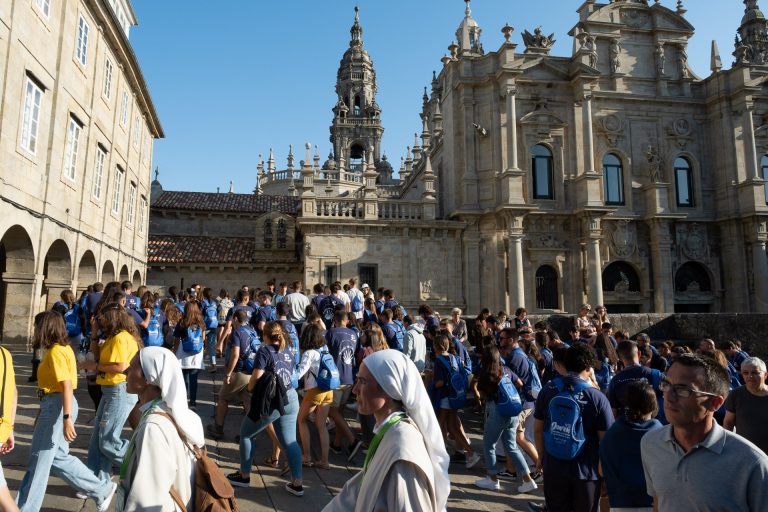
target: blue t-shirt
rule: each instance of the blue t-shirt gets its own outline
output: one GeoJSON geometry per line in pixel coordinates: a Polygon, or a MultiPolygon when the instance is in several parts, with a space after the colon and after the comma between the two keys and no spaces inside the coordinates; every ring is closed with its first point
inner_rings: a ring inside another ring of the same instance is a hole
{"type": "Polygon", "coordinates": [[[647,432],[661,428],[661,423],[655,419],[639,423],[629,422],[625,417],[619,417],[613,425],[609,428],[599,446],[599,451],[601,464],[611,508],[640,508],[653,506],[653,498],[648,495],[641,457],[640,440],[647,432]]]}
{"type": "MultiPolygon", "coordinates": [[[[586,440],[584,447],[577,457],[570,461],[558,459],[545,452],[543,462],[544,473],[553,477],[593,481],[598,480],[599,444],[598,432],[605,432],[613,424],[614,420],[610,404],[604,394],[597,389],[590,387],[581,391],[575,395],[576,400],[581,404],[583,427],[586,440]]],[[[549,422],[549,403],[558,393],[558,389],[553,381],[543,387],[537,398],[534,413],[534,419],[549,422]]],[[[565,384],[573,386],[582,381],[577,376],[569,375],[562,378],[565,384]]]]}
{"type": "Polygon", "coordinates": [[[329,351],[333,358],[338,369],[341,384],[354,384],[355,350],[358,338],[356,332],[348,328],[336,327],[326,331],[325,337],[329,351]]]}
{"type": "Polygon", "coordinates": [[[236,305],[229,310],[226,316],[226,321],[231,321],[234,315],[238,311],[243,310],[247,312],[247,317],[249,321],[256,311],[249,305],[236,305]]]}
{"type": "Polygon", "coordinates": [[[450,388],[450,369],[451,363],[449,355],[445,354],[436,358],[434,366],[433,378],[433,382],[443,381],[443,386],[435,390],[437,394],[438,398],[444,398],[448,396],[450,388]]]}
{"type": "Polygon", "coordinates": [[[625,387],[628,383],[639,380],[644,379],[652,385],[658,396],[659,392],[658,385],[663,375],[661,372],[641,365],[632,365],[625,368],[619,372],[612,378],[608,387],[607,395],[611,405],[614,409],[619,409],[623,407],[623,396],[625,387]]]}
{"type": "Polygon", "coordinates": [[[512,350],[510,354],[505,359],[505,363],[524,383],[528,380],[530,372],[530,362],[526,354],[519,348],[517,348],[512,350]]]}
{"type": "Polygon", "coordinates": [[[277,320],[288,334],[290,343],[289,344],[290,348],[294,354],[297,365],[300,360],[299,337],[296,329],[293,323],[287,320],[277,320]]]}
{"type": "Polygon", "coordinates": [[[393,323],[382,324],[381,328],[389,347],[389,348],[398,350],[402,352],[403,348],[403,338],[404,333],[398,329],[397,325],[393,323]]]}
{"type": "Polygon", "coordinates": [[[292,351],[288,348],[278,353],[277,347],[273,345],[262,344],[257,353],[255,360],[254,369],[272,369],[282,381],[286,389],[292,389],[292,377],[295,360],[292,351]],[[274,362],[274,370],[272,367],[274,362]]]}
{"type": "Polygon", "coordinates": [[[89,319],[94,313],[95,315],[96,306],[103,296],[103,292],[93,292],[88,295],[86,301],[86,309],[87,319],[89,319]]]}
{"type": "Polygon", "coordinates": [[[138,327],[140,323],[144,320],[145,317],[143,317],[134,309],[128,308],[126,307],[125,309],[133,319],[137,327],[138,327]]]}
{"type": "Polygon", "coordinates": [[[276,320],[275,308],[270,304],[261,307],[252,318],[252,324],[257,325],[261,322],[267,322],[276,320]]]}
{"type": "Polygon", "coordinates": [[[140,309],[140,298],[137,297],[133,295],[129,295],[127,293],[125,297],[126,299],[126,308],[134,310],[136,310],[140,309]]]}
{"type": "Polygon", "coordinates": [[[250,345],[251,339],[250,334],[245,326],[240,326],[236,328],[233,328],[229,340],[229,347],[238,347],[239,351],[238,360],[234,368],[233,372],[243,372],[246,353],[250,345]]]}

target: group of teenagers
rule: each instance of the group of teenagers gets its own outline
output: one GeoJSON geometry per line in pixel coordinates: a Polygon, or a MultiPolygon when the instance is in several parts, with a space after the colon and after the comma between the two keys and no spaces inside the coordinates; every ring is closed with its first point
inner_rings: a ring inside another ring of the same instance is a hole
{"type": "MultiPolygon", "coordinates": [[[[468,322],[457,307],[444,319],[424,303],[410,316],[391,289],[372,290],[352,279],[346,284],[316,285],[308,295],[299,282],[253,290],[243,285],[232,301],[226,291],[194,286],[181,292],[173,286],[164,299],[141,286],[134,296],[130,282],[92,285],[78,300],[67,290],[53,308],[35,317],[33,375],[39,387],[40,410],[34,429],[28,466],[15,500],[0,481],[0,506],[5,510],[40,510],[49,475],[58,476],[104,511],[115,501],[117,510],[194,510],[194,468],[206,438],[222,439],[229,405],[242,405],[245,411],[239,430],[239,469],[226,477],[232,486],[250,486],[258,433],[266,430],[273,446],[265,462],[286,476],[285,490],[295,496],[304,495],[302,468],[330,469],[328,452],[345,453],[349,461],[364,453],[363,468],[323,510],[444,510],[450,489],[448,463],[463,463],[470,469],[484,459],[486,476],[475,483],[480,488],[503,491],[503,482],[518,479],[517,493],[529,493],[544,479],[545,504],[529,503],[529,510],[596,512],[602,498],[614,510],[768,510],[765,403],[768,398],[765,363],[728,341],[719,351],[711,340],[703,340],[696,351],[666,342],[654,347],[643,333],[633,342],[621,330],[614,333],[605,308],[582,305],[566,342],[544,322],[532,325],[523,307],[511,318],[485,310],[468,322]],[[686,462],[694,466],[707,450],[721,456],[727,447],[731,459],[749,462],[724,498],[703,484],[683,483],[676,468],[686,462]],[[73,395],[82,371],[96,411],[86,464],[68,452],[75,437],[78,405],[73,395]],[[197,373],[206,369],[223,377],[215,398],[214,419],[205,429],[196,411],[197,373]],[[462,411],[472,405],[484,418],[481,454],[476,453],[461,422],[462,411]],[[359,437],[348,425],[343,412],[353,393],[361,432],[359,437]],[[310,420],[320,441],[313,458],[310,420]],[[133,429],[129,440],[121,437],[125,423],[133,429]],[[496,468],[499,455],[506,460],[503,469],[496,468]]],[[[3,348],[0,454],[12,450],[16,399],[12,360],[3,348]]]]}

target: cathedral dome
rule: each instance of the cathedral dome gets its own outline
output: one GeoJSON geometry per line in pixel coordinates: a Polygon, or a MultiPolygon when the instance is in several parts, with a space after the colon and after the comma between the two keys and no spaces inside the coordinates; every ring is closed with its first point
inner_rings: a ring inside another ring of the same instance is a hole
{"type": "Polygon", "coordinates": [[[383,155],[382,159],[376,163],[376,171],[380,174],[385,173],[389,175],[393,174],[393,169],[390,163],[389,163],[386,155],[383,155]]]}
{"type": "Polygon", "coordinates": [[[336,162],[333,157],[333,153],[329,154],[328,158],[324,163],[322,167],[322,170],[335,170],[336,168],[336,162]]]}

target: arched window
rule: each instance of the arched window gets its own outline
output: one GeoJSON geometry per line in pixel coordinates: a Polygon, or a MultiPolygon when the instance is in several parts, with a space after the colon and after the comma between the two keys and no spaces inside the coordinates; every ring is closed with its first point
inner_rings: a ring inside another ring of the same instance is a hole
{"type": "Polygon", "coordinates": [[[677,207],[694,207],[693,186],[693,180],[691,166],[688,160],[682,157],[678,157],[674,163],[674,168],[676,191],[677,207]]]}
{"type": "Polygon", "coordinates": [[[552,152],[545,146],[540,144],[533,147],[532,154],[533,192],[534,199],[554,199],[554,192],[553,161],[552,152]]]}
{"type": "Polygon", "coordinates": [[[356,95],[354,100],[353,111],[353,115],[358,116],[361,114],[361,99],[359,95],[356,95]]]}
{"type": "Polygon", "coordinates": [[[353,172],[364,172],[364,161],[365,153],[363,147],[359,144],[353,144],[350,149],[349,156],[349,170],[353,172]]]}
{"type": "Polygon", "coordinates": [[[630,292],[641,292],[639,275],[629,263],[622,261],[616,261],[611,263],[603,270],[602,277],[602,291],[623,293],[630,292]]]}
{"type": "Polygon", "coordinates": [[[557,274],[555,269],[548,265],[542,265],[536,272],[536,305],[538,309],[559,309],[557,274]]]}
{"type": "Polygon", "coordinates": [[[272,219],[266,219],[264,223],[264,249],[271,249],[273,242],[272,219]]]}
{"type": "Polygon", "coordinates": [[[605,192],[605,205],[625,205],[623,183],[623,170],[621,161],[616,155],[609,153],[603,158],[603,165],[605,192]]]}
{"type": "Polygon", "coordinates": [[[278,248],[282,249],[286,248],[287,238],[287,232],[286,225],[285,221],[282,219],[278,221],[277,230],[277,240],[278,248]]]}
{"type": "Polygon", "coordinates": [[[766,182],[764,185],[764,192],[766,204],[768,204],[768,155],[764,155],[761,160],[761,176],[766,182]]]}
{"type": "Polygon", "coordinates": [[[677,271],[675,275],[674,289],[676,293],[689,292],[687,293],[707,292],[711,292],[712,289],[709,275],[705,267],[699,263],[690,261],[683,264],[677,271]]]}

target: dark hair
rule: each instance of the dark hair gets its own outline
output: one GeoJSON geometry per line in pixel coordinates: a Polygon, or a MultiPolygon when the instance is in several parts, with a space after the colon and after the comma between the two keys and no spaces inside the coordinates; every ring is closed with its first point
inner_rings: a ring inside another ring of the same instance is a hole
{"type": "Polygon", "coordinates": [[[728,395],[730,378],[726,370],[711,358],[702,356],[697,354],[680,354],[673,362],[671,366],[680,365],[692,368],[700,368],[703,372],[703,386],[702,391],[716,394],[724,398],[728,395]]]}
{"type": "Polygon", "coordinates": [[[36,343],[40,348],[47,349],[55,344],[66,346],[70,343],[67,334],[66,326],[62,315],[54,311],[43,312],[38,324],[38,317],[35,318],[35,331],[34,336],[36,339],[36,343]]]}
{"type": "Polygon", "coordinates": [[[625,387],[623,397],[624,410],[627,420],[634,422],[642,421],[643,417],[649,414],[654,418],[658,413],[658,404],[656,396],[652,386],[644,378],[639,380],[629,381],[625,387]]]}
{"type": "Polygon", "coordinates": [[[412,318],[410,315],[406,315],[403,319],[404,324],[412,325],[414,323],[412,318]]]}
{"type": "Polygon", "coordinates": [[[402,308],[397,306],[392,309],[392,316],[393,320],[398,320],[402,321],[403,319],[403,315],[402,308]]]}
{"type": "Polygon", "coordinates": [[[239,324],[244,325],[242,324],[247,324],[249,319],[247,310],[241,309],[239,310],[238,310],[233,314],[233,318],[235,318],[239,324]]]}
{"type": "Polygon", "coordinates": [[[287,347],[287,334],[281,324],[276,321],[270,321],[265,324],[262,332],[264,340],[269,339],[272,343],[278,347],[278,352],[282,352],[287,347]]]}
{"type": "Polygon", "coordinates": [[[275,309],[277,317],[278,316],[287,316],[291,309],[289,304],[285,302],[281,302],[276,305],[275,309]]]}
{"type": "Polygon", "coordinates": [[[442,333],[439,333],[435,335],[433,342],[434,349],[439,349],[443,352],[449,352],[450,346],[451,345],[450,340],[448,336],[442,333]]]}
{"type": "Polygon", "coordinates": [[[432,307],[426,304],[421,304],[418,308],[417,313],[421,316],[425,315],[430,316],[434,314],[434,311],[432,307]]]}
{"type": "Polygon", "coordinates": [[[236,296],[236,300],[238,304],[243,302],[247,300],[250,296],[249,292],[242,289],[242,288],[237,291],[236,296]]]}
{"type": "Polygon", "coordinates": [[[520,307],[516,309],[515,313],[515,317],[517,317],[524,313],[527,314],[527,310],[525,308],[521,307],[520,307]]]}
{"type": "Polygon", "coordinates": [[[161,310],[170,324],[175,326],[179,321],[181,317],[181,313],[172,299],[164,299],[161,303],[161,310]]]}
{"type": "Polygon", "coordinates": [[[273,293],[267,290],[262,290],[264,291],[259,292],[259,297],[267,298],[271,301],[273,299],[274,295],[273,293]]]}
{"type": "Polygon", "coordinates": [[[185,329],[189,327],[195,326],[199,327],[205,333],[205,324],[199,307],[197,303],[193,301],[188,301],[184,307],[184,312],[180,321],[181,327],[185,329]]]}
{"type": "Polygon", "coordinates": [[[559,345],[552,349],[553,357],[553,362],[558,362],[564,365],[565,364],[566,356],[568,351],[568,347],[564,345],[559,345]]]}
{"type": "Polygon", "coordinates": [[[103,283],[99,282],[97,282],[92,285],[92,291],[96,293],[101,292],[103,291],[104,287],[103,283]]]}
{"type": "Polygon", "coordinates": [[[481,361],[481,370],[488,380],[488,381],[494,385],[498,385],[502,376],[502,370],[498,348],[493,343],[484,349],[481,361]]]}
{"type": "Polygon", "coordinates": [[[393,313],[392,309],[388,308],[385,308],[380,315],[384,317],[387,323],[393,319],[393,313]]]}
{"type": "Polygon", "coordinates": [[[618,357],[615,349],[614,348],[607,335],[600,333],[596,335],[595,343],[595,347],[599,349],[604,357],[608,358],[609,362],[614,366],[618,361],[618,357]]]}
{"type": "Polygon", "coordinates": [[[178,291],[179,293],[178,287],[174,286],[170,286],[168,289],[168,293],[171,298],[175,300],[178,300],[178,291]]]}
{"type": "Polygon", "coordinates": [[[211,301],[213,297],[213,290],[209,287],[205,287],[207,288],[204,288],[202,293],[204,298],[209,301],[211,301]]]}
{"type": "Polygon", "coordinates": [[[624,340],[619,342],[617,346],[617,353],[620,358],[624,360],[628,360],[633,359],[638,352],[638,347],[636,343],[630,340],[624,340]]]}
{"type": "Polygon", "coordinates": [[[300,348],[302,351],[307,350],[318,349],[326,344],[326,340],[323,334],[323,329],[314,323],[308,325],[302,330],[300,341],[300,348]]]}
{"type": "Polygon", "coordinates": [[[141,308],[144,309],[150,309],[150,310],[154,309],[154,294],[150,291],[146,291],[141,298],[141,308]]]}
{"type": "Polygon", "coordinates": [[[535,322],[534,326],[534,330],[539,331],[546,331],[550,328],[547,322],[543,320],[542,320],[540,321],[535,322]]]}
{"type": "Polygon", "coordinates": [[[110,302],[103,306],[99,315],[99,320],[104,333],[104,338],[107,339],[117,335],[120,331],[125,331],[132,335],[140,343],[139,332],[133,319],[123,306],[116,302],[110,302]]]}
{"type": "Polygon", "coordinates": [[[318,283],[313,286],[313,293],[315,293],[317,295],[323,294],[324,292],[324,286],[322,283],[318,283]]]}
{"type": "Polygon", "coordinates": [[[132,289],[132,282],[128,280],[126,280],[122,282],[120,286],[123,291],[125,291],[129,289],[132,289]]]}
{"type": "Polygon", "coordinates": [[[340,324],[344,322],[347,318],[347,312],[342,310],[338,310],[334,312],[334,321],[340,324]]]}
{"type": "Polygon", "coordinates": [[[579,343],[569,348],[564,361],[565,367],[568,372],[580,373],[592,367],[595,363],[595,355],[591,348],[583,343],[579,343]]]}
{"type": "Polygon", "coordinates": [[[227,290],[223,288],[222,288],[219,293],[219,297],[225,298],[229,298],[229,294],[227,290]]]}
{"type": "Polygon", "coordinates": [[[547,348],[550,338],[546,332],[538,331],[534,334],[534,339],[537,345],[541,348],[547,348]]]}
{"type": "Polygon", "coordinates": [[[60,296],[63,302],[68,306],[74,303],[75,302],[75,298],[74,293],[70,290],[68,289],[61,292],[60,296]]]}

